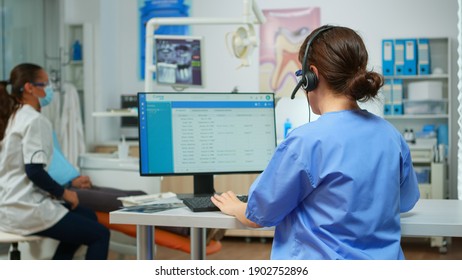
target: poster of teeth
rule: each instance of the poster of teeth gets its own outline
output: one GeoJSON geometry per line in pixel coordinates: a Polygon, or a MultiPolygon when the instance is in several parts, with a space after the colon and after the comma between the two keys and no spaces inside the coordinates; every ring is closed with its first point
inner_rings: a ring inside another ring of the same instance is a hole
{"type": "Polygon", "coordinates": [[[315,29],[320,26],[320,7],[311,7],[313,8],[281,9],[262,10],[267,20],[260,28],[260,61],[259,65],[260,77],[260,92],[274,92],[277,97],[290,96],[297,82],[294,72],[302,67],[298,59],[299,49],[305,38],[315,29]]]}

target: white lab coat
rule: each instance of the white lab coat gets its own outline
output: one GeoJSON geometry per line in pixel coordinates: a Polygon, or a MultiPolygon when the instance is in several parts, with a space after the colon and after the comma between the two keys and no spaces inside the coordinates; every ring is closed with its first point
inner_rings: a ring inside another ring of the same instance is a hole
{"type": "Polygon", "coordinates": [[[79,96],[77,90],[74,85],[67,83],[63,85],[62,107],[63,105],[62,111],[61,126],[58,133],[58,138],[61,145],[61,150],[68,160],[74,167],[78,167],[78,158],[80,154],[85,153],[86,150],[84,140],[83,123],[82,121],[79,96]]]}
{"type": "Polygon", "coordinates": [[[35,233],[46,229],[57,223],[69,211],[56,200],[51,198],[49,194],[36,186],[30,181],[25,172],[25,164],[35,163],[50,164],[53,149],[52,132],[50,122],[32,107],[28,105],[23,105],[10,120],[3,139],[0,143],[0,230],[7,232],[24,235],[35,233]]]}

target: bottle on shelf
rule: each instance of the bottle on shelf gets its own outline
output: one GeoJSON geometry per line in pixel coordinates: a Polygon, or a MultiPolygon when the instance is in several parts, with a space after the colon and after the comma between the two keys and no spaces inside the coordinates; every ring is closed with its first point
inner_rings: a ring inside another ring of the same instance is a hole
{"type": "Polygon", "coordinates": [[[409,144],[415,144],[416,140],[415,139],[415,134],[413,130],[414,129],[408,129],[406,128],[404,132],[404,137],[405,141],[409,144]]]}
{"type": "Polygon", "coordinates": [[[284,124],[284,139],[286,138],[288,133],[289,133],[292,128],[292,124],[289,118],[287,118],[284,124]]]}
{"type": "Polygon", "coordinates": [[[72,60],[75,61],[82,61],[82,47],[80,42],[78,41],[80,40],[77,40],[73,43],[72,48],[72,60]]]}
{"type": "Polygon", "coordinates": [[[129,147],[127,141],[126,143],[125,135],[122,135],[122,139],[120,143],[118,145],[118,155],[119,159],[127,159],[129,154],[129,147]]]}

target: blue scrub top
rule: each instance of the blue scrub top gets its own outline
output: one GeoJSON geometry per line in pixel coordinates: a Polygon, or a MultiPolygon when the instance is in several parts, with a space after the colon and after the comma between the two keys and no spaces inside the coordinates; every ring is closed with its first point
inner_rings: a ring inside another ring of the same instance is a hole
{"type": "Polygon", "coordinates": [[[409,149],[401,134],[387,121],[364,110],[349,110],[323,114],[317,121],[302,126],[292,131],[286,140],[279,145],[268,166],[250,187],[246,218],[262,226],[276,226],[271,259],[404,259],[400,243],[401,234],[400,225],[400,212],[410,211],[420,197],[417,180],[413,167],[409,149]]]}

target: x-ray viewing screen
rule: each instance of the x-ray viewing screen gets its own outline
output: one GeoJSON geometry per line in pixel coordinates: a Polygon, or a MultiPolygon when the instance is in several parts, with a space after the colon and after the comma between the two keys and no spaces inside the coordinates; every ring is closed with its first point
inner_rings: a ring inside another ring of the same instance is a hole
{"type": "Polygon", "coordinates": [[[203,42],[202,37],[162,35],[154,35],[156,61],[157,83],[182,87],[199,87],[203,86],[203,78],[202,57],[203,42]]]}

